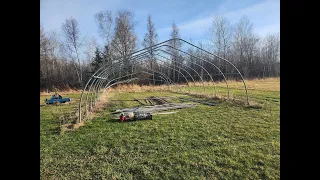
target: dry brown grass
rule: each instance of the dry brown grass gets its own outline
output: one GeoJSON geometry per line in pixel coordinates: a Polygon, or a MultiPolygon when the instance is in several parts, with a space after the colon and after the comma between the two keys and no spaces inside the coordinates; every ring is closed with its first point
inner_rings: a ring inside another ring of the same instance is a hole
{"type": "Polygon", "coordinates": [[[83,126],[86,124],[83,122],[79,123],[77,123],[73,124],[75,123],[70,123],[64,124],[60,126],[60,134],[65,134],[63,133],[73,131],[81,127],[82,126],[83,126]]]}
{"type": "MultiPolygon", "coordinates": [[[[245,80],[246,85],[249,90],[261,90],[276,91],[280,91],[280,77],[276,78],[267,78],[261,79],[245,80]]],[[[241,81],[228,81],[228,83],[230,87],[242,89],[243,87],[243,82],[241,81]]],[[[218,86],[225,86],[224,82],[221,82],[216,85],[218,86]]]]}
{"type": "MultiPolygon", "coordinates": [[[[169,91],[173,88],[171,87],[166,85],[154,86],[150,86],[144,85],[140,86],[136,84],[121,84],[117,86],[109,88],[108,91],[110,93],[115,91],[116,92],[145,92],[164,91],[169,91]]],[[[249,91],[250,90],[261,90],[276,91],[280,91],[280,77],[275,77],[277,78],[267,78],[259,79],[245,80],[246,85],[249,91]]],[[[56,92],[62,95],[64,94],[68,94],[81,93],[82,91],[83,90],[79,90],[69,89],[70,90],[59,91],[59,90],[48,92],[40,92],[41,97],[42,96],[46,96],[54,94],[56,92]]],[[[228,85],[233,88],[239,89],[243,89],[243,82],[241,81],[228,80],[228,85]]],[[[214,84],[210,81],[205,81],[204,83],[200,82],[194,82],[196,83],[191,82],[187,85],[190,86],[203,86],[203,85],[207,86],[211,86],[214,84]]],[[[226,87],[226,83],[223,81],[218,81],[220,82],[215,82],[215,85],[219,87],[226,87]]],[[[187,86],[185,85],[177,85],[180,87],[187,86]]]]}
{"type": "MultiPolygon", "coordinates": [[[[111,97],[115,94],[108,94],[111,93],[130,92],[145,92],[164,91],[178,93],[182,93],[178,91],[178,89],[166,86],[147,86],[129,85],[122,85],[109,89],[108,93],[104,93],[109,95],[109,97],[111,97]]],[[[229,101],[239,105],[246,106],[248,106],[245,100],[241,99],[233,98],[229,100],[227,97],[219,95],[214,96],[213,94],[206,94],[195,92],[188,92],[184,91],[183,94],[198,98],[205,98],[209,100],[213,100],[218,103],[222,101],[229,101]]],[[[255,106],[257,107],[262,105],[252,100],[249,101],[250,106],[255,106]]],[[[181,85],[178,86],[181,87],[181,85]]]]}
{"type": "MultiPolygon", "coordinates": [[[[245,80],[246,85],[248,90],[259,90],[276,91],[280,91],[280,77],[276,77],[278,78],[267,78],[259,79],[245,80]]],[[[245,88],[242,81],[228,80],[228,86],[232,88],[241,89],[245,88]]],[[[194,86],[196,83],[196,86],[212,86],[213,84],[211,81],[207,81],[202,84],[202,82],[190,83],[189,82],[189,86],[194,86]]],[[[218,81],[220,82],[215,82],[215,85],[218,87],[226,87],[226,85],[225,81],[218,81]]]]}
{"type": "MultiPolygon", "coordinates": [[[[60,126],[60,134],[64,134],[63,133],[68,131],[72,131],[84,125],[85,121],[91,120],[92,119],[97,116],[97,112],[107,107],[109,101],[107,100],[111,97],[114,96],[114,92],[112,92],[108,90],[108,91],[100,96],[100,101],[96,101],[96,102],[95,106],[91,112],[88,112],[88,114],[85,114],[85,110],[83,108],[82,114],[81,112],[82,120],[79,124],[79,109],[77,108],[73,111],[60,117],[59,119],[62,124],[60,126]]],[[[67,93],[69,92],[64,92],[67,93]]]]}
{"type": "Polygon", "coordinates": [[[55,91],[45,92],[40,92],[40,96],[47,96],[55,94],[56,92],[61,95],[70,94],[74,94],[83,92],[81,91],[83,90],[78,90],[68,89],[70,90],[58,91],[60,90],[55,91]]]}
{"type": "MultiPolygon", "coordinates": [[[[110,88],[109,92],[147,92],[160,91],[179,92],[176,88],[169,87],[165,85],[159,86],[143,86],[127,84],[123,84],[116,87],[110,88]]],[[[269,78],[259,79],[245,80],[248,90],[259,90],[276,91],[280,91],[280,77],[276,78],[269,78]]],[[[183,93],[194,97],[205,98],[218,101],[225,101],[229,100],[226,97],[218,95],[214,96],[210,94],[205,94],[194,92],[185,92],[183,93]]],[[[230,101],[236,104],[245,106],[251,108],[261,108],[262,104],[257,102],[252,99],[249,100],[249,106],[244,99],[233,98],[228,101],[230,101]]],[[[229,88],[239,89],[243,89],[243,81],[228,81],[229,88]]],[[[217,87],[224,87],[226,86],[225,82],[215,82],[217,87]]],[[[196,82],[196,84],[190,82],[188,86],[202,86],[202,82],[196,82]]],[[[204,86],[212,86],[212,82],[204,82],[204,86]]],[[[177,85],[181,87],[186,85],[177,85]]]]}
{"type": "MultiPolygon", "coordinates": [[[[120,84],[115,87],[109,88],[106,92],[101,94],[100,99],[96,104],[92,111],[85,116],[83,116],[83,120],[81,123],[85,121],[93,119],[97,114],[99,112],[107,107],[109,103],[109,99],[118,93],[125,92],[129,92],[133,93],[140,92],[152,92],[159,91],[174,92],[179,93],[178,89],[171,86],[164,85],[156,86],[149,86],[133,84],[120,84]]],[[[184,94],[195,97],[200,98],[204,98],[218,102],[225,101],[229,101],[235,104],[243,106],[250,108],[262,108],[262,104],[257,102],[253,100],[249,100],[249,104],[248,106],[245,100],[236,98],[228,99],[226,97],[218,95],[214,96],[211,94],[206,94],[194,92],[183,92],[184,94]]],[[[259,79],[247,80],[246,83],[248,89],[261,90],[276,91],[280,91],[280,77],[278,78],[271,78],[259,79]]],[[[77,125],[70,123],[62,126],[62,132],[77,129],[85,124],[81,124],[77,125]]],[[[230,88],[243,89],[243,81],[228,81],[230,88]]],[[[57,92],[60,94],[81,93],[81,90],[68,90],[70,91],[57,92]]],[[[215,82],[216,86],[225,87],[225,82],[215,82]]],[[[212,86],[212,82],[204,82],[205,86],[212,86]]],[[[202,82],[196,82],[196,86],[202,86],[202,82]]],[[[43,93],[40,95],[47,95],[55,93],[51,92],[49,93],[43,93]]],[[[194,83],[190,83],[189,86],[194,86],[194,83]]],[[[177,85],[180,87],[187,86],[185,85],[177,85]]]]}
{"type": "Polygon", "coordinates": [[[146,92],[163,91],[167,91],[171,89],[172,89],[172,87],[164,85],[156,86],[144,86],[146,85],[141,86],[134,84],[122,84],[115,87],[111,87],[113,88],[108,89],[108,92],[146,92]]]}
{"type": "Polygon", "coordinates": [[[116,91],[112,89],[108,89],[106,92],[101,94],[100,97],[99,101],[96,101],[96,103],[93,109],[84,116],[83,117],[82,122],[90,120],[97,116],[97,113],[104,109],[108,106],[110,97],[113,97],[117,91],[116,91]]]}

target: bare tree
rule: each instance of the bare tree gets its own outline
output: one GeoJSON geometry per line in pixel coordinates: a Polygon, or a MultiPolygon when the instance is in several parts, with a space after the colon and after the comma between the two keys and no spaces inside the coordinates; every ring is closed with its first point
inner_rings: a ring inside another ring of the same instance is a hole
{"type": "Polygon", "coordinates": [[[85,56],[86,54],[86,58],[89,63],[91,63],[94,57],[95,57],[95,53],[96,49],[98,46],[98,45],[97,41],[95,37],[93,37],[86,39],[86,41],[85,46],[86,44],[86,49],[84,51],[85,56]]]}
{"type": "MultiPolygon", "coordinates": [[[[201,72],[200,76],[201,74],[201,78],[205,78],[203,76],[203,60],[197,60],[201,62],[199,63],[201,66],[202,67],[200,71],[201,72]]],[[[198,57],[203,58],[203,56],[202,51],[198,51],[197,53],[198,57]]],[[[203,45],[202,41],[199,41],[199,46],[202,50],[203,49],[203,45]]]]}
{"type": "MultiPolygon", "coordinates": [[[[226,58],[231,44],[232,32],[232,28],[229,22],[224,16],[220,15],[216,15],[213,20],[212,25],[209,29],[209,33],[208,31],[210,42],[214,45],[216,54],[221,57],[226,58]]],[[[226,65],[224,60],[223,63],[224,61],[222,69],[226,68],[226,65]]],[[[218,57],[219,63],[219,67],[222,67],[220,59],[218,57]]]]}
{"type": "MultiPolygon", "coordinates": [[[[142,44],[143,47],[146,48],[153,46],[158,43],[158,34],[157,34],[155,29],[154,24],[151,19],[151,15],[149,15],[147,21],[147,33],[145,33],[144,38],[142,44]]],[[[155,62],[155,57],[154,52],[152,48],[151,47],[149,51],[148,49],[149,54],[149,58],[150,66],[151,69],[156,68],[154,67],[156,60],[155,62]]],[[[153,84],[155,84],[154,74],[153,77],[153,84]]]]}
{"type": "Polygon", "coordinates": [[[236,57],[239,61],[238,60],[238,65],[243,72],[245,77],[249,77],[249,70],[251,63],[252,65],[254,54],[256,49],[256,45],[258,41],[259,40],[257,36],[253,34],[253,25],[250,21],[247,16],[243,16],[240,20],[236,27],[234,35],[234,41],[233,45],[235,53],[236,53],[236,57]]]}
{"type": "Polygon", "coordinates": [[[80,32],[78,23],[76,19],[72,17],[70,18],[65,20],[65,21],[62,25],[62,31],[65,37],[65,44],[64,44],[67,51],[69,51],[69,55],[72,60],[76,59],[78,63],[78,68],[76,68],[76,70],[79,82],[81,87],[82,87],[82,71],[81,64],[79,56],[79,50],[81,45],[80,38],[80,32]],[[75,53],[76,57],[73,56],[73,53],[75,53]]]}
{"type": "Polygon", "coordinates": [[[59,46],[59,43],[57,35],[55,31],[52,31],[48,33],[44,32],[44,30],[42,26],[40,26],[40,69],[42,76],[42,86],[40,87],[44,88],[44,84],[43,84],[45,81],[45,87],[47,91],[51,90],[55,83],[58,79],[57,76],[60,66],[58,66],[58,58],[57,54],[59,46]]]}
{"type": "Polygon", "coordinates": [[[262,50],[263,68],[263,77],[266,76],[275,76],[277,72],[276,71],[276,65],[280,58],[280,36],[279,38],[278,34],[269,34],[264,38],[263,42],[261,52],[262,50]]]}
{"type": "Polygon", "coordinates": [[[108,47],[110,43],[112,38],[111,30],[112,24],[112,13],[109,11],[101,11],[95,15],[95,19],[98,24],[99,33],[102,38],[105,39],[106,43],[106,44],[108,47]]]}
{"type": "Polygon", "coordinates": [[[134,30],[134,25],[133,18],[134,16],[132,12],[125,10],[121,11],[118,11],[116,17],[114,30],[114,34],[112,42],[112,47],[116,57],[122,57],[124,62],[125,70],[126,73],[128,73],[130,68],[131,68],[128,59],[128,55],[129,55],[134,52],[134,51],[136,47],[136,42],[137,38],[135,33],[134,30]]]}
{"type": "MultiPolygon", "coordinates": [[[[112,64],[113,51],[112,49],[111,42],[113,38],[112,29],[111,30],[113,22],[112,15],[111,11],[101,11],[95,15],[95,19],[98,25],[99,33],[101,38],[102,37],[104,39],[105,43],[103,46],[104,47],[100,49],[103,54],[102,61],[102,63],[100,64],[107,63],[105,62],[112,64]]],[[[114,70],[113,73],[114,75],[114,70]]]]}
{"type": "Polygon", "coordinates": [[[41,24],[40,27],[40,58],[43,54],[43,49],[45,46],[46,42],[46,38],[43,26],[41,24]]]}
{"type": "Polygon", "coordinates": [[[49,89],[49,68],[48,63],[49,45],[49,40],[45,33],[44,29],[40,24],[40,68],[41,76],[43,73],[41,72],[45,71],[45,77],[41,77],[44,79],[45,79],[46,89],[48,93],[49,89]],[[43,67],[44,66],[46,67],[43,67]],[[44,69],[46,70],[43,70],[44,69]]]}
{"type": "Polygon", "coordinates": [[[55,31],[52,31],[48,33],[48,37],[50,49],[50,56],[53,56],[51,57],[55,56],[58,50],[59,46],[59,42],[57,34],[55,31]]]}
{"type": "MultiPolygon", "coordinates": [[[[45,90],[50,91],[55,87],[60,89],[77,88],[90,78],[90,74],[85,72],[92,72],[93,68],[99,67],[106,62],[109,63],[116,58],[123,57],[124,70],[127,74],[133,70],[128,57],[139,45],[147,47],[157,44],[157,34],[150,15],[147,20],[147,30],[142,43],[139,42],[134,31],[133,13],[129,11],[121,11],[117,12],[115,20],[112,19],[111,12],[107,11],[101,11],[95,15],[95,19],[98,25],[100,35],[105,43],[102,48],[96,49],[98,45],[96,39],[93,37],[86,39],[84,52],[82,49],[79,28],[77,21],[73,18],[66,19],[62,25],[62,31],[65,39],[61,39],[55,31],[47,32],[40,23],[40,91],[45,90]],[[80,53],[84,53],[86,61],[80,61],[80,53]],[[91,62],[94,57],[96,58],[93,66],[91,62]]],[[[262,39],[253,33],[253,25],[247,17],[243,16],[237,24],[230,24],[224,16],[215,16],[212,25],[207,34],[211,40],[211,45],[216,54],[229,60],[237,66],[239,70],[243,73],[245,78],[280,76],[280,34],[270,34],[262,39]]],[[[192,76],[197,75],[204,80],[209,80],[203,69],[205,67],[207,72],[213,75],[218,74],[217,69],[211,66],[206,62],[194,57],[186,55],[172,48],[167,48],[170,54],[170,60],[162,63],[164,67],[156,66],[155,56],[154,49],[150,49],[149,53],[150,57],[149,61],[143,65],[138,65],[134,68],[159,68],[159,72],[165,72],[176,82],[183,79],[179,79],[180,74],[185,74],[185,71],[175,72],[180,71],[181,63],[188,65],[192,68],[187,69],[192,76]],[[174,70],[167,67],[174,66],[174,70]],[[186,58],[190,61],[183,62],[186,58]]],[[[183,44],[176,38],[180,38],[178,27],[173,22],[171,35],[172,41],[168,44],[179,50],[183,44]]],[[[189,48],[188,52],[193,55],[202,59],[209,59],[212,58],[198,49],[189,48]]],[[[220,68],[226,67],[226,71],[229,73],[235,73],[235,69],[229,65],[227,66],[221,63],[220,68]]],[[[204,49],[208,49],[207,44],[199,41],[198,46],[204,49]]],[[[117,69],[113,68],[113,75],[117,76],[117,69]]],[[[228,77],[239,78],[238,74],[233,76],[229,74],[228,77]]],[[[218,77],[213,76],[214,80],[218,80],[218,77]]],[[[157,80],[153,76],[154,80],[154,85],[157,80]]],[[[122,66],[116,68],[122,70],[122,66]]]]}
{"type": "MultiPolygon", "coordinates": [[[[168,42],[170,46],[174,47],[172,48],[168,47],[167,51],[168,50],[170,52],[173,66],[174,66],[172,73],[173,77],[173,81],[175,81],[176,77],[175,69],[179,66],[177,66],[177,62],[179,58],[178,58],[180,53],[179,52],[179,51],[175,49],[181,49],[182,44],[180,40],[177,39],[180,38],[179,30],[175,23],[176,22],[173,22],[172,27],[171,38],[172,40],[168,42]]],[[[178,73],[178,81],[179,79],[179,74],[181,73],[178,73]]],[[[178,68],[179,70],[181,69],[179,68],[178,68]]]]}
{"type": "MultiPolygon", "coordinates": [[[[189,61],[185,63],[188,65],[190,65],[188,66],[192,68],[188,68],[189,73],[193,76],[194,76],[195,80],[197,80],[196,77],[198,77],[197,74],[191,69],[195,69],[197,68],[195,64],[197,59],[193,57],[196,56],[197,56],[197,55],[193,46],[192,46],[188,48],[187,51],[190,55],[189,57],[188,55],[188,59],[189,61]]],[[[193,42],[191,38],[190,39],[190,43],[194,44],[193,43],[193,42]]],[[[199,79],[198,79],[199,81],[201,80],[199,79]]]]}
{"type": "Polygon", "coordinates": [[[52,31],[47,34],[48,39],[48,50],[47,57],[50,61],[49,71],[48,75],[49,74],[51,78],[50,79],[50,84],[52,85],[56,84],[53,82],[57,81],[57,75],[60,67],[58,64],[58,59],[57,54],[59,47],[59,41],[57,35],[58,34],[54,31],[52,31]]]}

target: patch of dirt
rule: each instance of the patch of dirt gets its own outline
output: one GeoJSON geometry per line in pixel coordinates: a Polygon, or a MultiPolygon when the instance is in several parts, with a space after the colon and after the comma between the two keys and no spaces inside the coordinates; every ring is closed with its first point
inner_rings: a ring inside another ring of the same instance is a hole
{"type": "Polygon", "coordinates": [[[84,122],[79,123],[74,124],[70,123],[61,125],[62,127],[61,126],[61,131],[65,131],[63,132],[68,131],[72,131],[77,129],[81,127],[82,126],[84,126],[84,122]]]}

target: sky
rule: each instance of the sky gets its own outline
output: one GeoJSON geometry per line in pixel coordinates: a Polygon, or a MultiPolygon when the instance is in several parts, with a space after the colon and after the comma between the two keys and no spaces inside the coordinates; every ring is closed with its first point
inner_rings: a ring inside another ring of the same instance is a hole
{"type": "Polygon", "coordinates": [[[113,12],[113,16],[119,10],[131,10],[134,14],[134,21],[136,22],[135,31],[140,42],[146,32],[147,22],[147,16],[150,14],[159,37],[159,42],[169,39],[173,21],[179,28],[181,38],[190,41],[194,42],[207,39],[206,32],[212,24],[213,17],[217,14],[223,15],[233,24],[237,22],[245,14],[253,24],[254,32],[263,37],[268,34],[280,32],[280,0],[179,0],[89,0],[40,0],[40,22],[46,32],[55,31],[59,37],[61,34],[61,26],[66,18],[74,17],[78,21],[80,29],[81,35],[88,38],[93,37],[97,39],[99,44],[103,44],[98,32],[98,27],[93,16],[100,11],[108,10],[113,12]]]}

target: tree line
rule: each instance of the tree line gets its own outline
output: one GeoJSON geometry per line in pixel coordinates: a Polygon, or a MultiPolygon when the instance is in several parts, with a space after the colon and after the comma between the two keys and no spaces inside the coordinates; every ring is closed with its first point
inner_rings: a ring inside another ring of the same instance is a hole
{"type": "MultiPolygon", "coordinates": [[[[99,33],[99,38],[103,39],[103,46],[99,45],[95,37],[84,37],[80,31],[80,26],[77,20],[72,17],[65,19],[61,26],[62,34],[60,38],[55,31],[47,32],[40,23],[40,91],[50,91],[55,88],[62,89],[67,89],[71,88],[76,89],[82,88],[93,73],[102,65],[106,63],[114,64],[121,57],[124,73],[130,73],[133,67],[132,63],[128,60],[129,56],[139,48],[146,48],[159,43],[159,38],[150,14],[146,19],[147,23],[146,32],[140,44],[135,31],[134,12],[123,10],[113,14],[111,11],[102,11],[95,14],[94,19],[97,25],[99,33]]],[[[263,38],[254,33],[254,29],[253,24],[248,17],[244,15],[239,21],[233,24],[225,17],[217,14],[213,19],[211,27],[204,33],[209,41],[205,42],[191,42],[199,47],[230,61],[236,66],[246,79],[253,78],[275,77],[280,75],[280,33],[269,34],[263,38]]],[[[176,82],[183,82],[182,76],[194,76],[207,81],[211,76],[215,80],[221,80],[221,71],[232,78],[232,74],[236,73],[234,68],[224,61],[219,58],[214,58],[196,48],[188,47],[186,54],[179,51],[182,45],[182,41],[172,40],[166,49],[168,61],[161,63],[157,61],[158,56],[152,48],[148,50],[147,63],[144,64],[145,68],[155,69],[166,73],[176,82]],[[214,61],[217,67],[209,66],[209,63],[203,60],[214,61]]],[[[179,28],[173,21],[170,38],[180,38],[179,28]]],[[[114,70],[113,75],[119,76],[122,74],[114,70]]],[[[158,79],[152,76],[154,85],[158,79]]]]}

